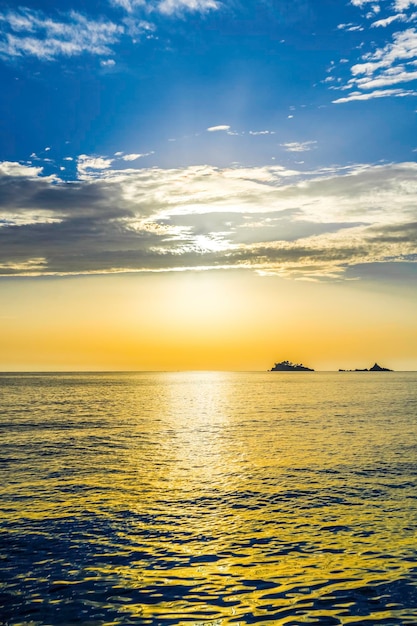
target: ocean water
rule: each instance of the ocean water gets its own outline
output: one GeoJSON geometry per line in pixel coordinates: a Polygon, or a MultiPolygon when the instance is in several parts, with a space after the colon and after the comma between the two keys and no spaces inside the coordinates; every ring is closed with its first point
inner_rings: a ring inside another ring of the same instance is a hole
{"type": "Polygon", "coordinates": [[[258,624],[297,625],[417,625],[417,373],[194,373],[4,374],[0,376],[1,477],[0,568],[0,623],[5,624],[72,624],[235,625],[258,624]]]}

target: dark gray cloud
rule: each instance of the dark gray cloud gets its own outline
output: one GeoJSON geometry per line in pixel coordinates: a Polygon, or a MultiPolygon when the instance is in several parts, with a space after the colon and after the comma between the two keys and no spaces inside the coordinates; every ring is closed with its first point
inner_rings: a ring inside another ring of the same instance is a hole
{"type": "Polygon", "coordinates": [[[412,223],[397,224],[388,226],[384,226],[373,229],[375,233],[372,237],[372,241],[377,241],[386,244],[396,244],[401,243],[408,244],[412,244],[412,242],[417,242],[417,222],[410,222],[412,223]]]}
{"type": "Polygon", "coordinates": [[[0,176],[0,212],[8,214],[16,214],[40,211],[46,211],[57,216],[62,215],[102,215],[118,217],[130,214],[127,204],[124,202],[117,184],[108,184],[102,180],[99,185],[94,182],[74,182],[68,183],[51,181],[50,179],[38,177],[8,176],[0,176]]]}

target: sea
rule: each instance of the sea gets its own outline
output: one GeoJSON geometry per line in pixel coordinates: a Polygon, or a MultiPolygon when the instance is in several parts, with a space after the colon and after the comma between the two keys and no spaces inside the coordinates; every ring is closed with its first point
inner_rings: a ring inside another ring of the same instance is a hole
{"type": "Polygon", "coordinates": [[[171,372],[107,373],[4,373],[0,375],[1,483],[0,520],[0,623],[6,625],[197,625],[206,626],[247,625],[417,625],[417,372],[171,372]]]}

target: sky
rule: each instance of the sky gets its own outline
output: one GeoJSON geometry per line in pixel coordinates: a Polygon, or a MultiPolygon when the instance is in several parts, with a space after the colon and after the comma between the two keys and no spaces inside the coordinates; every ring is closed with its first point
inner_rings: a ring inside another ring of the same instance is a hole
{"type": "Polygon", "coordinates": [[[189,369],[265,370],[284,358],[323,370],[371,366],[376,361],[393,369],[417,370],[417,0],[78,0],[0,3],[0,370],[166,370],[189,369]]]}

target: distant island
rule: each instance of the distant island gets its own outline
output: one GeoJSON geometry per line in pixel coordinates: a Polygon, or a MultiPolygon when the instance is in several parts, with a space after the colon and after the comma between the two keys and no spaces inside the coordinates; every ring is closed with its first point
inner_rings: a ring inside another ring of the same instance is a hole
{"type": "Polygon", "coordinates": [[[388,371],[390,372],[394,370],[382,367],[376,363],[370,368],[368,369],[359,369],[349,370],[339,369],[340,372],[346,372],[344,371],[353,372],[359,372],[363,371],[368,372],[375,372],[388,371]]]}
{"type": "Polygon", "coordinates": [[[272,367],[270,371],[314,371],[314,370],[305,366],[301,364],[293,364],[292,362],[288,361],[283,361],[278,363],[277,363],[272,367]]]}
{"type": "MultiPolygon", "coordinates": [[[[270,371],[272,372],[277,371],[281,372],[294,371],[316,371],[313,369],[305,366],[301,364],[295,364],[288,360],[284,360],[284,361],[274,364],[270,371]]],[[[393,370],[383,367],[381,367],[378,363],[374,363],[374,365],[368,369],[367,368],[361,369],[358,368],[354,369],[339,369],[339,372],[392,372],[393,370]]]]}

